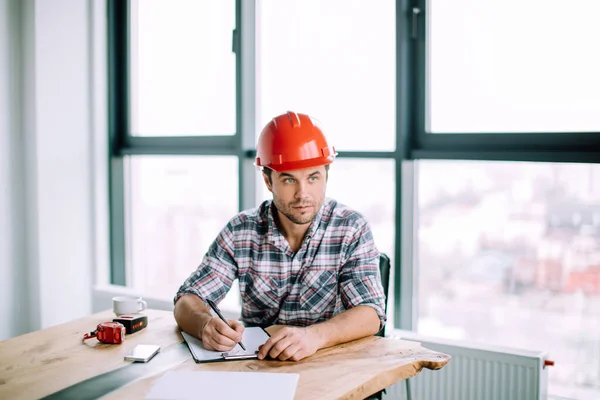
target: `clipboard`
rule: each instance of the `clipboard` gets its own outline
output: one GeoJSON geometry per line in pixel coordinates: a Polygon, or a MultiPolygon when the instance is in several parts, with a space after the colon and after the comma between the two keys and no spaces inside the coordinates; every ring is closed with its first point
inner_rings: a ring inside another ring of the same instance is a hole
{"type": "Polygon", "coordinates": [[[250,327],[245,329],[242,341],[247,349],[245,352],[238,344],[230,351],[226,352],[212,351],[204,348],[202,341],[182,331],[180,331],[196,363],[217,362],[250,359],[257,359],[258,347],[265,343],[269,339],[270,335],[262,327],[250,327]]]}

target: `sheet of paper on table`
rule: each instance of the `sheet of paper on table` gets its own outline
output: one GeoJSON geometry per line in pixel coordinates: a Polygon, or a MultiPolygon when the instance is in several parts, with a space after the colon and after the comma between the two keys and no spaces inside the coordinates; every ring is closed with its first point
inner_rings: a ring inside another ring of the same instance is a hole
{"type": "Polygon", "coordinates": [[[154,384],[146,396],[146,400],[177,400],[208,399],[231,400],[293,400],[299,379],[299,374],[281,373],[210,371],[167,371],[154,384]]]}

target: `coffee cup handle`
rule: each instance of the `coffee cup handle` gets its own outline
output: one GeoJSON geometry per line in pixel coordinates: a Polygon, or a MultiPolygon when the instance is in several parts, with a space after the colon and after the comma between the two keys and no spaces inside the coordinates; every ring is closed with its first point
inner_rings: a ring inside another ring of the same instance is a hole
{"type": "Polygon", "coordinates": [[[139,308],[138,311],[142,311],[146,309],[147,308],[147,304],[146,301],[142,300],[139,300],[138,303],[139,308]]]}

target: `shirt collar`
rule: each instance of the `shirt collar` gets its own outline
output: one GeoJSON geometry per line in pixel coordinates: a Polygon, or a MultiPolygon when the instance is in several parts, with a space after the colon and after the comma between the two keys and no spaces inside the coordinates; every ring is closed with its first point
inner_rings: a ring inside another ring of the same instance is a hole
{"type": "Polygon", "coordinates": [[[278,228],[275,222],[275,218],[274,214],[276,211],[273,201],[270,201],[267,206],[268,224],[268,240],[272,243],[277,247],[282,248],[282,243],[283,237],[278,228]]]}
{"type": "MultiPolygon", "coordinates": [[[[285,240],[278,227],[276,223],[274,214],[276,210],[275,206],[272,200],[271,200],[267,207],[268,223],[268,238],[270,242],[281,248],[284,240],[285,240]]],[[[325,206],[328,201],[324,201],[317,214],[313,220],[305,236],[305,240],[310,240],[315,234],[321,222],[322,217],[325,206]]]]}
{"type": "Polygon", "coordinates": [[[322,217],[326,202],[324,201],[315,217],[312,222],[306,235],[306,239],[311,239],[315,234],[321,222],[322,217]]]}

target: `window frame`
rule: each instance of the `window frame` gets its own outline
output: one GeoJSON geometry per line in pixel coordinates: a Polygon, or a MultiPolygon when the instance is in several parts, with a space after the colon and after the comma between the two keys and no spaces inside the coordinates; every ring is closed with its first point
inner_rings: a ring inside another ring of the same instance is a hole
{"type": "Polygon", "coordinates": [[[107,0],[108,99],[109,161],[109,170],[110,258],[111,262],[109,280],[112,285],[126,286],[131,279],[127,275],[126,260],[127,254],[126,223],[126,192],[125,157],[132,155],[226,155],[238,157],[239,187],[238,208],[243,209],[254,203],[254,185],[248,185],[246,177],[252,173],[253,165],[243,161],[247,157],[248,143],[248,127],[254,126],[254,103],[245,102],[244,107],[246,112],[242,114],[242,97],[254,97],[254,84],[243,77],[254,75],[254,55],[241,49],[254,47],[254,9],[249,2],[235,0],[236,27],[232,34],[232,50],[236,55],[236,132],[227,136],[181,136],[145,137],[132,135],[130,129],[130,39],[129,35],[131,14],[130,1],[107,0]],[[242,23],[242,14],[246,20],[242,23]]]}
{"type": "MultiPolygon", "coordinates": [[[[396,191],[395,196],[395,231],[393,272],[395,328],[413,331],[416,327],[418,262],[414,259],[417,221],[416,179],[418,170],[415,160],[426,159],[453,160],[578,162],[595,163],[600,162],[600,133],[506,133],[430,134],[426,132],[426,80],[427,0],[396,0],[396,132],[396,147],[394,151],[339,151],[339,157],[370,159],[382,158],[395,160],[396,191]]],[[[124,157],[131,155],[232,155],[238,157],[239,181],[239,211],[256,206],[255,168],[253,164],[255,155],[255,67],[256,47],[255,42],[256,0],[236,0],[236,27],[233,34],[233,50],[236,54],[236,132],[230,136],[162,137],[148,137],[132,136],[129,130],[130,97],[129,90],[129,1],[107,0],[108,96],[110,255],[110,284],[124,286],[130,281],[126,275],[125,190],[124,157]]]]}
{"type": "MultiPolygon", "coordinates": [[[[108,92],[109,137],[110,223],[110,284],[126,287],[130,278],[126,276],[126,242],[125,227],[127,222],[125,209],[126,189],[124,171],[124,157],[130,155],[154,155],[158,154],[179,155],[233,155],[239,158],[239,211],[255,206],[255,131],[255,30],[256,0],[236,0],[236,27],[233,37],[233,49],[236,54],[236,132],[231,136],[171,137],[147,137],[133,136],[129,130],[130,101],[129,84],[130,16],[129,1],[107,0],[108,92]]],[[[396,123],[396,149],[392,151],[339,151],[339,157],[348,158],[373,159],[381,158],[394,160],[396,180],[395,229],[395,260],[407,259],[406,255],[402,250],[400,242],[400,232],[403,219],[400,211],[404,196],[412,205],[412,194],[402,189],[403,176],[408,175],[403,171],[412,169],[405,161],[408,154],[408,128],[396,123]]],[[[395,288],[403,287],[401,300],[397,295],[394,306],[396,325],[405,329],[412,328],[412,283],[396,271],[394,280],[395,288]]],[[[407,116],[409,100],[402,95],[409,92],[396,89],[396,110],[407,116]]],[[[405,32],[397,31],[396,39],[404,38],[405,32]]],[[[401,15],[398,4],[403,3],[397,0],[397,17],[401,15]]],[[[396,268],[397,271],[407,271],[407,268],[396,268]]],[[[406,63],[405,53],[400,59],[406,63]]]]}

